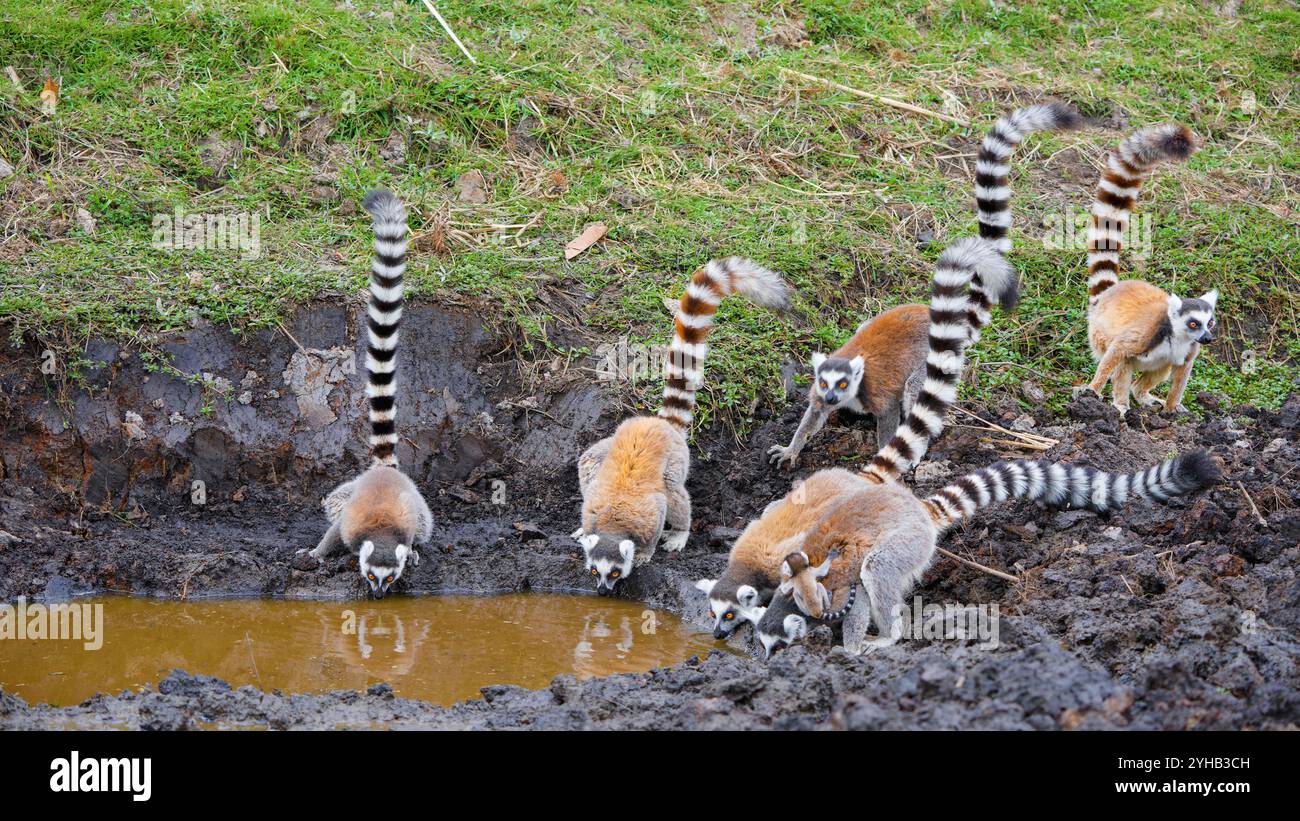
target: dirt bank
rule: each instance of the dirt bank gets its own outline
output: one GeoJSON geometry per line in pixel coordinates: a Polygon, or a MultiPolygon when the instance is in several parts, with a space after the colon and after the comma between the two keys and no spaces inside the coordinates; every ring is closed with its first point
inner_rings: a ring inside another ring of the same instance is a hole
{"type": "MultiPolygon", "coordinates": [[[[768,662],[722,654],[647,674],[578,682],[561,677],[547,690],[487,687],[482,700],[446,708],[394,698],[386,689],[318,696],[268,694],[177,673],[152,692],[97,697],[76,708],[46,708],[0,694],[0,727],[171,727],[251,724],[274,726],[1048,728],[1053,727],[1224,728],[1293,726],[1300,715],[1300,444],[1300,394],[1275,413],[1202,400],[1207,412],[1198,423],[1133,411],[1125,421],[1096,399],[1076,401],[1066,419],[1004,407],[981,410],[987,418],[1024,425],[1061,442],[1044,455],[1114,470],[1133,469],[1190,446],[1208,446],[1225,466],[1226,482],[1199,498],[1163,506],[1139,504],[1109,517],[1016,504],[992,509],[946,539],[947,548],[1023,577],[1014,585],[941,558],[917,590],[927,603],[998,604],[1001,617],[998,649],[981,649],[972,642],[911,640],[859,660],[843,657],[825,632],[768,662]]],[[[319,570],[294,558],[321,535],[320,496],[365,463],[354,308],[322,302],[285,327],[244,338],[204,325],[166,342],[170,364],[92,342],[84,388],[42,373],[38,345],[0,353],[0,599],[61,597],[94,590],[166,596],[266,595],[344,598],[363,594],[362,583],[344,557],[319,570]]],[[[571,373],[519,367],[470,313],[418,304],[409,308],[399,401],[400,458],[428,495],[437,520],[432,548],[401,583],[412,593],[586,590],[579,550],[569,538],[578,507],[575,455],[618,422],[605,388],[571,373]]],[[[767,446],[788,441],[802,409],[793,402],[738,443],[718,429],[698,433],[691,482],[697,528],[686,550],[639,571],[621,594],[673,610],[705,627],[704,605],[692,582],[722,570],[730,540],[793,480],[765,463],[767,446]]],[[[984,432],[958,426],[946,432],[911,482],[923,491],[999,457],[984,432]]],[[[844,419],[812,442],[794,477],[875,450],[870,423],[844,419]]],[[[755,650],[748,629],[734,643],[755,650]]]]}

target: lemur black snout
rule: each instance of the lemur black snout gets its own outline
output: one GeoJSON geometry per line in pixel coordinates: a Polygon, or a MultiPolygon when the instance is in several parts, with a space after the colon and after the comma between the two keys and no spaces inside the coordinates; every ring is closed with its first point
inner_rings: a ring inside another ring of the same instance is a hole
{"type": "Polygon", "coordinates": [[[1204,332],[1206,333],[1202,334],[1198,341],[1202,344],[1206,344],[1210,343],[1214,341],[1213,335],[1209,332],[1204,332]]]}

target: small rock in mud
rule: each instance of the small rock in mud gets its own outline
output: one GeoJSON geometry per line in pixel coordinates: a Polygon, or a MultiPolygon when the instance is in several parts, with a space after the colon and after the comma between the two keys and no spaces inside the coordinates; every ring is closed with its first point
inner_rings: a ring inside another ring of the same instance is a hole
{"type": "Polygon", "coordinates": [[[548,534],[542,528],[535,524],[530,522],[515,522],[512,527],[519,533],[521,538],[525,541],[536,539],[546,539],[548,534]]]}

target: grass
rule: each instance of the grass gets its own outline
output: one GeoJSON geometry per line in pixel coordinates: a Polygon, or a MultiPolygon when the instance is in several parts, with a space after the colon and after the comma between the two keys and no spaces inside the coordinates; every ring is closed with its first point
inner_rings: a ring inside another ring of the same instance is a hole
{"type": "MultiPolygon", "coordinates": [[[[1294,77],[1300,66],[1300,11],[1284,0],[1248,2],[1232,20],[1207,4],[1114,0],[1005,3],[936,0],[709,3],[444,2],[439,7],[479,61],[471,66],[417,2],[309,0],[52,0],[39,4],[0,0],[0,49],[24,90],[0,76],[0,156],[17,170],[0,184],[0,315],[13,342],[29,336],[74,352],[89,337],[150,340],[202,317],[241,332],[273,323],[313,296],[360,291],[367,267],[367,222],[354,206],[371,186],[388,185],[408,199],[418,240],[408,277],[414,297],[486,303],[482,315],[529,359],[577,358],[603,338],[664,343],[670,326],[661,298],[678,294],[693,268],[713,256],[745,254],[785,273],[798,289],[797,308],[785,318],[731,303],[721,313],[701,412],[743,427],[758,404],[779,404],[781,363],[841,344],[864,317],[898,303],[925,299],[930,266],[949,240],[972,234],[973,143],[1005,109],[1055,94],[1110,127],[1034,138],[1016,155],[1014,260],[1025,276],[1023,308],[996,319],[977,350],[973,399],[1034,379],[1057,407],[1093,367],[1085,346],[1083,250],[1045,248],[1043,220],[1084,210],[1105,152],[1131,128],[1171,119],[1185,122],[1207,141],[1190,163],[1157,174],[1141,207],[1153,218],[1152,247],[1138,274],[1187,296],[1217,286],[1224,343],[1203,355],[1190,387],[1275,407],[1296,384],[1300,241],[1294,204],[1300,185],[1300,145],[1294,77]],[[154,218],[187,212],[258,215],[262,253],[251,260],[231,251],[154,249],[154,218]],[[969,120],[970,128],[889,108],[789,77],[786,67],[969,120]],[[562,261],[563,245],[596,219],[610,226],[609,237],[573,262],[562,261]],[[476,169],[489,183],[486,203],[458,200],[457,178],[476,169]],[[47,75],[63,78],[56,115],[42,114],[37,94],[47,75]],[[78,208],[95,219],[93,234],[82,228],[78,208]]],[[[652,407],[657,386],[652,380],[630,390],[629,403],[652,407]]]]}

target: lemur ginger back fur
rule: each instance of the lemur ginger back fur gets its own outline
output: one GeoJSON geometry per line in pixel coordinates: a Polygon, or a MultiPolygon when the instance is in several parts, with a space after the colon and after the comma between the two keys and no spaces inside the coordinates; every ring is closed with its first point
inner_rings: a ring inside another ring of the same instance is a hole
{"type": "Polygon", "coordinates": [[[712,261],[695,272],[679,303],[665,369],[665,385],[661,408],[655,417],[636,417],[622,423],[612,436],[595,443],[578,460],[579,485],[583,495],[582,526],[573,535],[583,547],[587,571],[597,582],[597,593],[608,595],[638,567],[650,560],[662,536],[667,551],[682,550],[688,539],[691,520],[690,497],[685,487],[689,466],[689,452],[686,437],[703,377],[703,365],[708,349],[706,340],[719,304],[728,294],[739,293],[766,307],[785,307],[789,298],[789,288],[777,274],[745,259],[733,258],[712,261]]]}

